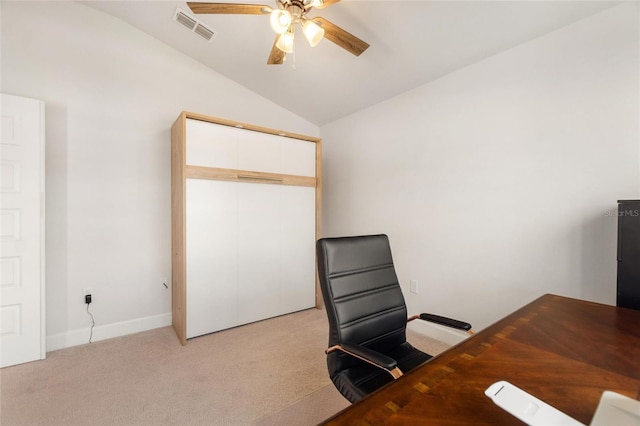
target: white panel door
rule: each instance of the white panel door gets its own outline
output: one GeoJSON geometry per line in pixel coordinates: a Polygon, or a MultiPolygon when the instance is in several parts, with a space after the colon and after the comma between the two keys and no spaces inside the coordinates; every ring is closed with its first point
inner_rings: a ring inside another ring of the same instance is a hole
{"type": "Polygon", "coordinates": [[[281,186],[281,205],[284,207],[280,213],[280,226],[279,233],[282,249],[280,260],[282,271],[280,285],[282,314],[315,307],[315,237],[316,233],[315,212],[315,187],[281,186]]]}
{"type": "Polygon", "coordinates": [[[17,364],[46,358],[45,338],[44,285],[44,103],[37,100],[5,95],[1,95],[1,102],[0,183],[1,190],[0,217],[1,242],[0,249],[0,367],[17,364]]]}
{"type": "Polygon", "coordinates": [[[187,338],[190,338],[315,306],[315,188],[193,179],[187,179],[186,213],[187,283],[187,338]]]}
{"type": "Polygon", "coordinates": [[[193,119],[186,119],[186,164],[196,166],[234,169],[238,169],[238,144],[240,143],[242,136],[246,131],[236,128],[193,119]]]}
{"type": "Polygon", "coordinates": [[[280,303],[280,284],[282,247],[281,243],[280,224],[281,220],[280,213],[282,209],[280,195],[281,185],[245,183],[237,183],[239,189],[238,230],[239,243],[238,248],[238,283],[239,319],[242,324],[256,321],[282,314],[280,303]]]}
{"type": "Polygon", "coordinates": [[[238,267],[237,251],[238,229],[238,198],[237,183],[211,180],[187,179],[186,186],[186,239],[187,323],[187,339],[238,325],[237,271],[238,267]]]}
{"type": "Polygon", "coordinates": [[[238,283],[238,310],[240,323],[246,323],[314,307],[315,301],[315,188],[280,185],[247,184],[240,184],[239,208],[238,283]]]}
{"type": "Polygon", "coordinates": [[[281,148],[282,158],[282,173],[285,174],[307,176],[316,176],[316,143],[301,140],[285,138],[281,138],[282,140],[281,148]]]}
{"type": "Polygon", "coordinates": [[[186,149],[186,164],[196,166],[245,170],[258,172],[277,173],[306,176],[315,176],[316,158],[316,144],[312,142],[259,132],[191,119],[186,119],[186,126],[187,144],[186,149]]]}

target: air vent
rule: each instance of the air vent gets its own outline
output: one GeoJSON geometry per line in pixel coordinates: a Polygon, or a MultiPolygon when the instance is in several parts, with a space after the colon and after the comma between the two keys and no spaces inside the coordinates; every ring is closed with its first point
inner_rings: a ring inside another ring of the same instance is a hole
{"type": "Polygon", "coordinates": [[[173,16],[173,20],[179,23],[189,30],[203,38],[208,41],[212,40],[216,37],[217,33],[213,30],[209,28],[199,21],[185,13],[184,11],[177,7],[173,16]]]}
{"type": "Polygon", "coordinates": [[[184,12],[179,9],[177,9],[175,14],[174,15],[174,20],[188,28],[188,29],[193,31],[197,24],[197,21],[186,15],[184,12]]]}
{"type": "Polygon", "coordinates": [[[197,24],[194,30],[194,32],[207,40],[210,40],[215,37],[216,33],[208,28],[200,24],[197,24]]]}

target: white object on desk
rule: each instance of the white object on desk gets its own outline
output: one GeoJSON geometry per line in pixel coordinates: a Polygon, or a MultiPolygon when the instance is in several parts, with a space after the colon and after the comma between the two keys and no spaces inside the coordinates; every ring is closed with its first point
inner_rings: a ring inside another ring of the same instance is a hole
{"type": "Polygon", "coordinates": [[[531,426],[585,426],[562,412],[506,381],[500,381],[493,384],[485,390],[485,395],[492,399],[494,403],[520,420],[531,426]]]}
{"type": "Polygon", "coordinates": [[[590,424],[592,426],[607,426],[611,425],[626,426],[640,426],[640,401],[638,401],[611,391],[604,391],[594,416],[590,424]]]}

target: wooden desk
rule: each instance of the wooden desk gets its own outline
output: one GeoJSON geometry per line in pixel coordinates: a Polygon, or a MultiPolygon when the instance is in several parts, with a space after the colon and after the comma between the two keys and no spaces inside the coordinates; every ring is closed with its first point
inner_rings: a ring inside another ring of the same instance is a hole
{"type": "Polygon", "coordinates": [[[483,392],[495,381],[506,380],[562,411],[586,425],[591,421],[603,391],[610,390],[640,400],[640,311],[620,308],[551,295],[545,295],[438,356],[328,420],[325,424],[338,425],[410,425],[414,424],[431,425],[520,425],[520,421],[495,405],[483,392]]]}

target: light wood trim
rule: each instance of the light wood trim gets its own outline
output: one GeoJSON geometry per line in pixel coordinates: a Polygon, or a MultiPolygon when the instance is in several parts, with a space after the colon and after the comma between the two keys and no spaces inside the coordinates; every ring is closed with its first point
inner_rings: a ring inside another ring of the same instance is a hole
{"type": "Polygon", "coordinates": [[[397,379],[403,375],[403,372],[397,367],[388,372],[392,375],[393,379],[397,379]]]}
{"type": "Polygon", "coordinates": [[[316,187],[316,177],[279,174],[231,169],[205,167],[199,166],[192,166],[186,165],[186,178],[218,180],[244,182],[288,185],[297,186],[316,187]]]}
{"type": "MultiPolygon", "coordinates": [[[[318,139],[316,143],[316,241],[322,237],[322,207],[323,191],[322,152],[322,140],[318,139]]],[[[314,262],[316,270],[316,288],[315,292],[316,300],[316,309],[323,309],[324,305],[317,268],[317,262],[314,262]]],[[[314,251],[315,249],[315,241],[314,243],[314,251]]]]}
{"type": "Polygon", "coordinates": [[[241,122],[219,118],[191,112],[183,112],[183,113],[187,119],[192,119],[228,126],[233,127],[270,134],[317,143],[321,140],[319,138],[293,133],[280,130],[263,127],[241,122]]]}
{"type": "Polygon", "coordinates": [[[269,13],[264,10],[269,10],[268,6],[256,4],[239,4],[217,3],[187,2],[188,6],[194,14],[253,14],[258,15],[269,13]]]}
{"type": "Polygon", "coordinates": [[[186,147],[186,115],[182,113],[172,126],[171,159],[171,171],[172,237],[172,325],[182,345],[186,345],[186,225],[185,221],[186,215],[186,180],[185,175],[186,147]]]}

